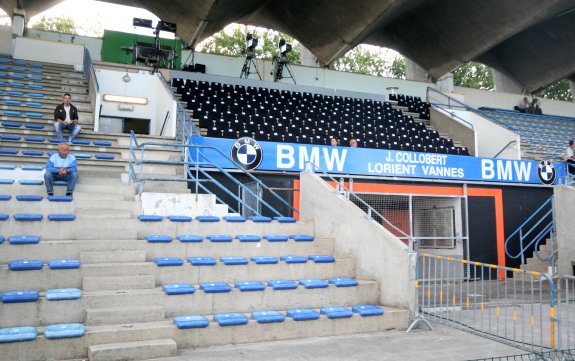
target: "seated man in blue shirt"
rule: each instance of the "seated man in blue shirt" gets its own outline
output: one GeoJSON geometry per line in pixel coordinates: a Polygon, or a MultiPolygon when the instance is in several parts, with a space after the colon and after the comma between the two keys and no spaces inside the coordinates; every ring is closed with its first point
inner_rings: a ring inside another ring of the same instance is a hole
{"type": "Polygon", "coordinates": [[[63,181],[67,182],[67,187],[66,196],[73,196],[73,192],[78,179],[77,162],[74,155],[69,154],[69,147],[67,143],[63,142],[58,144],[58,152],[51,155],[48,159],[46,165],[46,170],[44,178],[48,196],[53,196],[53,185],[54,181],[63,181]]]}

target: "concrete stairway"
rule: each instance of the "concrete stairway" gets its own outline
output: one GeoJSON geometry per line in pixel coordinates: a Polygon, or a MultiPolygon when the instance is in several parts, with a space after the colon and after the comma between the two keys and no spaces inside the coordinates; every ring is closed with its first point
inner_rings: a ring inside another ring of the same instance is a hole
{"type": "MultiPolygon", "coordinates": [[[[336,253],[333,239],[319,238],[311,242],[267,242],[239,242],[236,238],[230,243],[209,242],[207,235],[270,234],[316,234],[313,222],[282,223],[230,222],[202,223],[196,220],[189,222],[141,222],[137,217],[143,210],[133,185],[125,184],[129,141],[127,135],[95,133],[86,125],[79,139],[112,141],[112,147],[72,146],[73,151],[96,154],[102,152],[119,155],[115,160],[93,160],[79,159],[80,179],[71,202],[50,202],[45,198],[36,202],[17,201],[17,195],[45,195],[44,185],[0,184],[0,195],[10,195],[12,199],[0,201],[1,213],[8,213],[9,219],[0,222],[0,236],[37,235],[41,237],[40,243],[27,245],[0,244],[0,292],[26,289],[39,291],[41,296],[37,302],[0,303],[0,327],[36,326],[41,336],[30,342],[0,343],[0,360],[45,360],[49,359],[134,360],[174,356],[177,349],[285,339],[325,336],[406,328],[409,317],[408,310],[386,307],[384,316],[362,317],[357,314],[345,319],[330,319],[323,315],[317,321],[299,322],[288,318],[282,323],[260,324],[251,319],[246,326],[222,327],[213,321],[213,314],[237,311],[249,317],[251,312],[275,310],[284,312],[289,309],[379,304],[381,289],[376,281],[358,279],[358,286],[307,289],[300,285],[297,289],[280,291],[268,287],[258,292],[242,292],[234,286],[229,293],[206,293],[198,287],[205,282],[223,282],[233,286],[236,281],[267,281],[275,279],[298,280],[308,278],[356,277],[356,261],[336,253]],[[175,267],[158,267],[153,260],[159,257],[215,257],[236,256],[240,257],[298,255],[307,256],[316,254],[337,256],[334,263],[287,264],[282,261],[277,264],[261,265],[250,262],[246,265],[228,266],[220,262],[210,267],[193,266],[188,263],[175,267]],[[45,267],[40,270],[15,272],[8,269],[7,263],[17,259],[39,259],[45,263],[54,259],[77,259],[81,261],[80,269],[54,270],[45,267]],[[86,334],[80,338],[48,339],[43,334],[45,326],[56,323],[79,323],[85,326],[86,334]],[[200,329],[178,329],[172,321],[172,317],[191,314],[202,315],[210,320],[209,327],[200,329]],[[47,301],[45,291],[57,288],[80,288],[83,296],[78,300],[47,301]],[[197,288],[194,294],[171,296],[164,293],[161,286],[170,283],[191,283],[197,288]],[[16,221],[13,215],[18,213],[44,214],[42,221],[16,221]],[[73,222],[53,222],[46,215],[68,213],[77,215],[73,222]],[[202,243],[185,243],[175,239],[182,234],[197,234],[204,238],[202,243]],[[169,243],[151,243],[144,240],[147,235],[161,235],[173,237],[169,243]]],[[[69,69],[45,64],[45,70],[54,68],[50,88],[58,99],[67,86],[86,94],[85,82],[75,77],[64,80],[70,73],[69,69]],[[57,73],[63,78],[59,83],[57,73]]],[[[0,127],[0,134],[53,137],[48,115],[45,130],[0,127]]],[[[0,164],[43,165],[47,157],[0,156],[0,164]]],[[[41,151],[52,149],[51,144],[2,140],[0,149],[23,149],[34,146],[41,151]]],[[[188,192],[185,183],[167,186],[160,183],[145,189],[175,193],[188,192]]],[[[166,166],[146,167],[145,174],[179,174],[177,168],[166,166]]],[[[157,149],[146,153],[159,159],[179,159],[179,153],[157,149]]],[[[174,139],[142,136],[138,138],[171,143],[174,139]]],[[[90,113],[89,101],[85,98],[86,118],[90,113]]],[[[80,97],[74,96],[76,104],[81,103],[80,97]]],[[[10,117],[10,121],[27,121],[10,117]]]]}
{"type": "MultiPolygon", "coordinates": [[[[543,261],[536,256],[535,252],[532,257],[526,259],[526,263],[520,266],[521,269],[527,271],[534,272],[549,273],[552,265],[551,261],[543,261]]],[[[551,253],[551,249],[549,244],[550,240],[548,239],[546,244],[540,245],[539,251],[542,258],[547,258],[551,253]]]]}

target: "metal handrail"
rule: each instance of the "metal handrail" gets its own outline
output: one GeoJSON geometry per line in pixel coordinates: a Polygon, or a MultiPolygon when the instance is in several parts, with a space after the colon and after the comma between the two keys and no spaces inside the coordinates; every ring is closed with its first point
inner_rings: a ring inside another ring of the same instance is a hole
{"type": "MultiPolygon", "coordinates": [[[[427,89],[427,101],[433,106],[437,108],[445,110],[445,107],[441,106],[446,104],[447,109],[460,109],[477,113],[479,112],[477,110],[437,90],[429,87],[427,89]],[[429,94],[430,93],[436,93],[443,97],[447,99],[447,104],[431,102],[430,99],[431,98],[429,94]],[[452,103],[458,105],[453,107],[452,103]]],[[[449,113],[450,115],[469,126],[469,128],[474,129],[474,125],[471,123],[460,117],[454,113],[449,113]]]]}
{"type": "MultiPolygon", "coordinates": [[[[505,241],[505,252],[507,256],[513,259],[521,258],[522,265],[525,263],[525,252],[533,246],[537,249],[541,241],[551,232],[552,244],[556,226],[554,211],[554,196],[551,196],[536,210],[513,232],[509,235],[505,241]],[[512,241],[519,234],[519,251],[515,254],[511,254],[509,247],[512,241]],[[532,225],[525,231],[524,230],[530,222],[536,218],[540,216],[539,220],[532,225]],[[523,242],[537,230],[539,230],[525,246],[523,242]],[[545,207],[550,207],[550,209],[544,212],[545,207]],[[546,220],[551,217],[550,221],[546,220]]],[[[551,260],[552,262],[553,269],[555,269],[555,250],[552,250],[549,256],[542,258],[536,249],[536,256],[544,261],[551,260]]]]}
{"type": "Polygon", "coordinates": [[[326,177],[327,177],[337,184],[341,189],[345,190],[346,197],[349,199],[350,196],[352,196],[364,206],[366,207],[368,211],[367,214],[369,218],[373,219],[372,214],[377,215],[384,222],[391,227],[409,241],[409,248],[410,252],[414,251],[415,239],[393,224],[361,198],[357,194],[335,179],[316,164],[309,161],[305,162],[309,171],[312,167],[320,171],[326,177]]]}
{"type": "MultiPolygon", "coordinates": [[[[216,169],[237,185],[255,197],[255,199],[269,209],[274,214],[281,216],[282,214],[261,198],[248,189],[228,172],[224,169],[208,159],[205,153],[201,152],[201,148],[214,151],[232,164],[245,175],[265,189],[277,200],[292,210],[292,212],[299,213],[294,207],[246,170],[220,150],[212,146],[190,144],[147,142],[139,143],[133,130],[130,135],[130,157],[129,166],[130,178],[132,181],[140,183],[140,194],[143,190],[143,181],[148,180],[179,181],[183,181],[182,179],[170,178],[143,178],[143,164],[150,164],[184,165],[185,169],[185,174],[190,176],[191,180],[187,181],[196,183],[196,193],[199,186],[203,190],[212,193],[200,184],[203,180],[198,177],[200,173],[208,178],[218,187],[238,201],[242,202],[237,196],[230,194],[228,190],[204,170],[203,167],[208,167],[216,169]],[[182,161],[171,161],[149,160],[145,160],[145,150],[146,146],[157,146],[177,148],[183,148],[186,155],[190,148],[196,149],[197,157],[195,161],[190,161],[187,157],[182,161]],[[135,164],[140,166],[139,178],[134,169],[135,164]],[[136,155],[136,149],[141,149],[141,157],[138,159],[136,155]],[[191,172],[190,166],[193,166],[196,172],[195,177],[191,172]]],[[[252,210],[254,209],[248,206],[252,210]]]]}
{"type": "Polygon", "coordinates": [[[511,140],[513,141],[510,141],[496,154],[491,158],[496,158],[512,144],[517,142],[517,140],[511,140]]]}

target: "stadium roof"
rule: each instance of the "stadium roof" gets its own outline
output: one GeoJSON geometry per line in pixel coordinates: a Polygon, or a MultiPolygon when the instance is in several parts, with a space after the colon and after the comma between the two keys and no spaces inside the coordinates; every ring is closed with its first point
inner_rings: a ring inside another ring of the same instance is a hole
{"type": "MultiPolygon", "coordinates": [[[[232,22],[271,28],[291,35],[312,52],[323,65],[329,65],[357,45],[363,43],[395,49],[428,71],[433,81],[466,62],[474,59],[490,66],[505,74],[528,90],[533,91],[564,78],[575,79],[575,0],[358,0],[171,0],[167,1],[147,0],[104,0],[113,3],[144,8],[152,12],[165,21],[177,23],[177,35],[189,44],[195,44],[219,31],[232,22]]],[[[25,8],[28,18],[57,4],[61,0],[0,0],[0,6],[11,15],[14,7],[25,8]]]]}

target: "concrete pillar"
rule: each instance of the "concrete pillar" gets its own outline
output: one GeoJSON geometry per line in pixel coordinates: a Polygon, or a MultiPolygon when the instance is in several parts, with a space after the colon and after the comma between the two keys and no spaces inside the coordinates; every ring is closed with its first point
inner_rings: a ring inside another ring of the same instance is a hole
{"type": "Polygon", "coordinates": [[[570,79],[569,83],[571,91],[572,99],[573,102],[575,102],[575,81],[571,81],[570,79]]]}
{"type": "Polygon", "coordinates": [[[454,89],[453,73],[450,72],[438,79],[437,84],[439,86],[439,90],[442,92],[447,93],[452,93],[454,89]]]}
{"type": "Polygon", "coordinates": [[[313,53],[308,49],[302,45],[300,43],[300,57],[301,65],[313,67],[319,67],[319,63],[317,59],[313,53]]]}
{"type": "Polygon", "coordinates": [[[501,92],[517,94],[524,94],[524,90],[523,86],[510,77],[500,72],[495,69],[492,69],[493,78],[496,92],[501,92]]]}
{"type": "Polygon", "coordinates": [[[15,10],[14,8],[14,13],[12,19],[12,37],[13,39],[17,37],[22,37],[24,33],[25,23],[26,21],[25,10],[16,8],[15,10]]]}
{"type": "Polygon", "coordinates": [[[430,82],[431,77],[427,71],[416,63],[405,57],[406,80],[418,81],[423,82],[430,82]]]}

